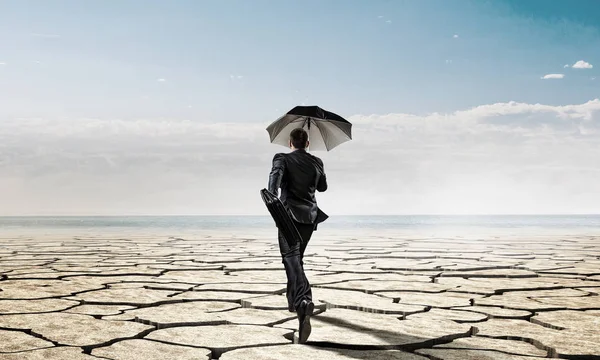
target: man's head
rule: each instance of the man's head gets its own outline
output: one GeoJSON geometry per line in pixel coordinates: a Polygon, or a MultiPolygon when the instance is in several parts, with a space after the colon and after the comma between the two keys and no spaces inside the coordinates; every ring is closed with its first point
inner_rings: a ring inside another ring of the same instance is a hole
{"type": "Polygon", "coordinates": [[[290,148],[293,149],[305,149],[309,144],[308,138],[308,134],[304,129],[300,128],[295,128],[297,129],[292,130],[290,134],[290,148]]]}

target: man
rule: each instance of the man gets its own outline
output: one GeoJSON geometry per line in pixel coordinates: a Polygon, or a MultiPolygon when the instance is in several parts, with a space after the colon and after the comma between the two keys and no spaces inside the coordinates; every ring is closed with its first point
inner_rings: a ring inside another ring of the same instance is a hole
{"type": "Polygon", "coordinates": [[[305,343],[311,331],[310,318],[314,309],[310,285],[305,275],[303,267],[303,257],[310,238],[318,223],[322,222],[329,217],[318,208],[315,197],[315,190],[322,192],[327,191],[327,183],[322,160],[306,151],[309,144],[307,131],[297,127],[290,134],[290,153],[279,153],[274,156],[272,169],[269,178],[268,190],[277,196],[279,188],[282,189],[280,199],[290,215],[302,238],[302,244],[288,244],[280,230],[278,234],[279,246],[287,277],[287,296],[289,312],[297,312],[299,323],[299,343],[305,343]]]}

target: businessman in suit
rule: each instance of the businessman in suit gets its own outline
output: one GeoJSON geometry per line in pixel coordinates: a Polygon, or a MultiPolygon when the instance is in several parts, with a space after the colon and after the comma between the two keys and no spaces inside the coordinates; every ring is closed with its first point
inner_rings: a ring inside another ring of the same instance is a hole
{"type": "Polygon", "coordinates": [[[322,160],[305,151],[309,144],[307,132],[300,128],[291,131],[289,145],[292,152],[275,154],[269,178],[268,190],[277,196],[280,187],[281,193],[280,199],[290,215],[302,238],[302,244],[289,244],[280,230],[278,234],[279,246],[287,277],[287,297],[289,311],[297,313],[299,321],[299,343],[305,343],[311,331],[310,318],[314,309],[311,289],[303,268],[303,257],[308,243],[318,224],[329,217],[318,208],[315,196],[315,191],[323,192],[327,190],[327,183],[322,160]]]}

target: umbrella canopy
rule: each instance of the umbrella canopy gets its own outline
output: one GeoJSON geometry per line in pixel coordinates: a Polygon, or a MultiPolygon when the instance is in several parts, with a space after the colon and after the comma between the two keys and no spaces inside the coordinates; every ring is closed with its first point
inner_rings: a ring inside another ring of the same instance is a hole
{"type": "Polygon", "coordinates": [[[309,146],[310,150],[324,150],[328,151],[341,144],[352,139],[351,132],[352,124],[337,114],[324,110],[317,106],[297,106],[268,126],[266,130],[268,131],[271,143],[289,147],[289,136],[292,130],[296,128],[303,128],[308,132],[310,144],[309,146]]]}

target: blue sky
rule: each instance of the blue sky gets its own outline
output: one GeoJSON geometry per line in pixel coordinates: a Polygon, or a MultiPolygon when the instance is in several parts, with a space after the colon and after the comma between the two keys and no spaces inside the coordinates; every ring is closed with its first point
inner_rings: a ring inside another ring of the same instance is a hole
{"type": "Polygon", "coordinates": [[[334,212],[435,213],[451,211],[457,196],[485,199],[466,203],[459,211],[467,213],[571,212],[600,212],[600,192],[593,167],[598,164],[597,105],[593,100],[600,97],[600,3],[594,0],[564,1],[525,0],[471,1],[418,0],[192,1],[54,1],[0,0],[0,184],[17,207],[5,205],[0,213],[208,213],[224,194],[247,202],[241,207],[232,205],[214,211],[226,213],[263,213],[255,191],[263,186],[273,152],[285,150],[266,143],[264,126],[297,104],[316,104],[356,121],[355,141],[333,152],[322,154],[335,185],[321,199],[334,212]],[[574,166],[581,176],[557,190],[556,180],[574,166]],[[368,188],[374,183],[389,184],[390,177],[396,179],[398,192],[394,201],[382,187],[368,188]],[[377,181],[358,177],[361,168],[379,168],[377,181]],[[365,194],[363,205],[343,202],[349,192],[365,194]],[[431,172],[444,170],[448,174],[431,181],[431,172]],[[563,74],[561,79],[541,79],[547,74],[563,74]],[[153,179],[154,185],[137,186],[146,179],[153,179]],[[397,210],[397,202],[416,204],[397,210]],[[564,155],[576,150],[577,162],[564,155]],[[211,188],[214,198],[199,192],[211,188]],[[572,68],[580,60],[588,68],[572,68]],[[504,180],[495,183],[500,168],[504,180]],[[54,206],[59,198],[65,207],[54,206]],[[390,162],[401,164],[390,170],[390,162]]]}
{"type": "Polygon", "coordinates": [[[350,0],[264,1],[102,1],[24,1],[2,1],[0,15],[0,62],[6,63],[0,71],[0,91],[12,114],[36,115],[53,113],[74,116],[184,116],[218,121],[236,119],[259,122],[301,102],[321,104],[346,115],[397,112],[424,113],[452,111],[485,103],[515,101],[561,104],[582,102],[598,96],[598,84],[590,80],[598,71],[565,70],[562,66],[582,59],[593,64],[599,56],[600,5],[595,1],[578,1],[576,7],[570,1],[360,1],[350,0]],[[539,81],[546,73],[566,73],[562,81],[539,81]]]}

